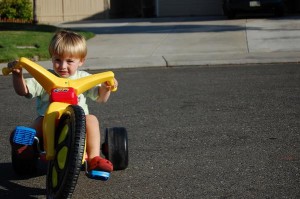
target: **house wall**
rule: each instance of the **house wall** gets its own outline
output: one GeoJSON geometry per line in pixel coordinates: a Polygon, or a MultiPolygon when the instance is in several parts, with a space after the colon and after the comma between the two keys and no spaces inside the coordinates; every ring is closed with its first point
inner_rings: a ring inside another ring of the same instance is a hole
{"type": "MultiPolygon", "coordinates": [[[[82,20],[88,20],[114,18],[128,18],[135,17],[133,18],[146,17],[165,17],[188,16],[215,15],[223,15],[222,6],[222,0],[144,0],[30,0],[36,2],[36,17],[39,23],[47,23],[64,22],[82,20]]],[[[300,12],[300,0],[285,0],[286,6],[288,11],[293,13],[300,12]]]]}
{"type": "Polygon", "coordinates": [[[66,22],[71,21],[83,20],[94,19],[101,19],[108,18],[109,7],[109,0],[36,0],[36,14],[38,22],[41,23],[66,22]]]}

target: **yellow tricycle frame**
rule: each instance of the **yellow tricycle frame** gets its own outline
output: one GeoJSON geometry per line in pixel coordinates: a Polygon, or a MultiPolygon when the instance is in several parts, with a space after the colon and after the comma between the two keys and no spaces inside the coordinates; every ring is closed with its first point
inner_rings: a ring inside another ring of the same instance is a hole
{"type": "MultiPolygon", "coordinates": [[[[74,80],[58,77],[53,74],[49,71],[41,66],[22,56],[14,67],[15,68],[23,68],[27,70],[41,85],[45,89],[50,96],[51,90],[55,88],[62,88],[69,87],[74,88],[75,92],[77,96],[83,93],[93,87],[104,82],[108,82],[114,88],[114,73],[110,71],[105,72],[91,75],[89,76],[74,80]]],[[[46,160],[53,160],[55,157],[55,152],[54,139],[56,126],[56,122],[61,116],[65,110],[70,104],[62,102],[52,102],[49,106],[45,114],[43,122],[43,131],[44,147],[46,154],[46,160]]],[[[12,72],[13,68],[3,68],[2,71],[3,75],[7,75],[12,72]]],[[[116,91],[116,88],[113,90],[111,91],[116,91]]]]}

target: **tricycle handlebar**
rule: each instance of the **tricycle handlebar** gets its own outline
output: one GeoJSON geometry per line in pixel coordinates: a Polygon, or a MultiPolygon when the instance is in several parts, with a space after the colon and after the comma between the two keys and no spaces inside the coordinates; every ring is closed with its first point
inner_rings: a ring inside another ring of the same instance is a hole
{"type": "Polygon", "coordinates": [[[53,88],[62,87],[71,87],[76,90],[76,94],[78,95],[86,91],[100,83],[107,82],[113,87],[112,91],[116,91],[117,89],[114,85],[114,73],[110,71],[96,74],[85,77],[79,79],[73,80],[65,78],[61,78],[56,76],[46,69],[39,65],[33,62],[26,58],[22,57],[17,63],[17,64],[12,67],[7,67],[2,69],[3,75],[7,75],[11,73],[14,68],[25,68],[42,86],[49,94],[53,88]]]}
{"type": "Polygon", "coordinates": [[[2,69],[2,74],[5,76],[9,75],[12,71],[14,69],[6,67],[2,69]]]}

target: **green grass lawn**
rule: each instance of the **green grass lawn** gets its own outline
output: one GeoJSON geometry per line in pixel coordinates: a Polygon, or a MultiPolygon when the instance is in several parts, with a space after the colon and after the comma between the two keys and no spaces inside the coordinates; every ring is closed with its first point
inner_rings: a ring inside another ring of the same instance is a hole
{"type": "MultiPolygon", "coordinates": [[[[23,57],[31,58],[36,57],[40,60],[49,60],[48,46],[51,39],[54,33],[60,29],[60,28],[54,26],[46,25],[23,24],[17,23],[0,23],[0,63],[7,62],[18,59],[18,58],[23,57]]],[[[93,38],[94,34],[95,33],[80,31],[74,31],[82,35],[87,39],[93,38]]]]}

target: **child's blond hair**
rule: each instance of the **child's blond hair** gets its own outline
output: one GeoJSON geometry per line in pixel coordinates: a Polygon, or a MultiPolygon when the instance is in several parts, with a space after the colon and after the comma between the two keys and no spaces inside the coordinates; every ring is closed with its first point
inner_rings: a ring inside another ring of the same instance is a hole
{"type": "Polygon", "coordinates": [[[68,56],[80,58],[82,60],[86,58],[87,52],[86,40],[83,36],[71,31],[61,30],[55,34],[51,40],[49,47],[49,52],[51,57],[54,56],[64,57],[68,56]]]}

